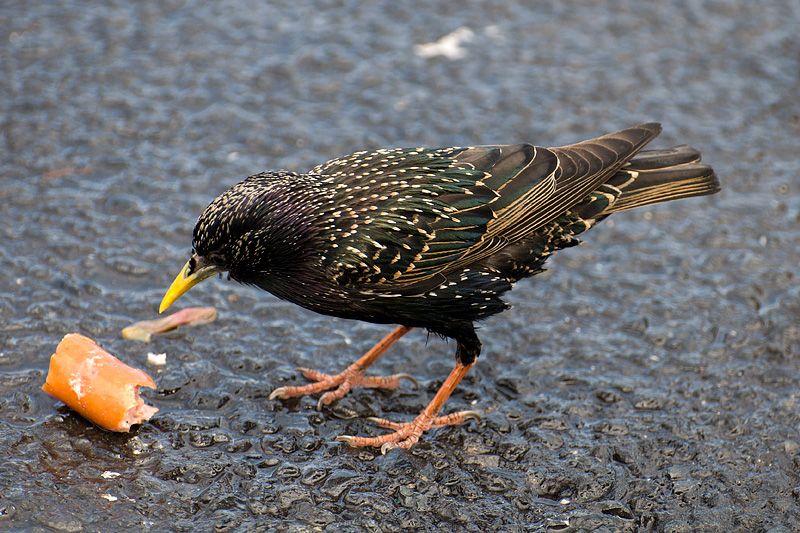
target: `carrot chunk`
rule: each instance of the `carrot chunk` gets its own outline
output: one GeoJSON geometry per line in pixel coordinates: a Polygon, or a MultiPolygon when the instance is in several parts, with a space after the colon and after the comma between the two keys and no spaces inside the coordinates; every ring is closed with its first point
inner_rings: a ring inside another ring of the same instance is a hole
{"type": "Polygon", "coordinates": [[[128,432],[132,424],[137,424],[149,420],[159,409],[145,404],[139,393],[140,386],[155,388],[155,382],[143,371],[130,367],[100,347],[91,339],[79,334],[69,334],[64,337],[51,357],[49,370],[43,390],[102,428],[113,431],[128,432]]]}

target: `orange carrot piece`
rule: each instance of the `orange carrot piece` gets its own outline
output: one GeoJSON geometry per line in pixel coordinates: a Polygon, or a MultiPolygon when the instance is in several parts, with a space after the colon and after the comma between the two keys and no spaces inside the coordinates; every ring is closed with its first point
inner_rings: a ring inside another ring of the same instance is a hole
{"type": "Polygon", "coordinates": [[[100,347],[91,339],[79,334],[69,334],[64,337],[51,357],[49,370],[43,390],[102,428],[113,431],[128,432],[132,424],[137,424],[149,420],[159,409],[145,404],[139,393],[140,386],[155,388],[155,382],[143,371],[130,367],[100,347]]]}
{"type": "Polygon", "coordinates": [[[216,319],[217,313],[216,309],[212,307],[190,307],[162,318],[137,322],[123,329],[122,334],[122,338],[150,342],[152,334],[165,332],[183,325],[200,325],[212,322],[216,319]]]}

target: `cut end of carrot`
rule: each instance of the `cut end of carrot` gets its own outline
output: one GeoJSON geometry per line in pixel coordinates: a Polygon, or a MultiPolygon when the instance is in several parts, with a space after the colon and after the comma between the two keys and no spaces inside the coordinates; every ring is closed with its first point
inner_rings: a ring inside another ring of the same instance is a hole
{"type": "Polygon", "coordinates": [[[145,404],[139,393],[140,386],[155,388],[155,382],[143,371],[130,367],[100,347],[91,339],[79,334],[67,334],[51,357],[49,370],[43,390],[102,428],[112,431],[127,432],[132,425],[149,420],[159,409],[145,404]]]}

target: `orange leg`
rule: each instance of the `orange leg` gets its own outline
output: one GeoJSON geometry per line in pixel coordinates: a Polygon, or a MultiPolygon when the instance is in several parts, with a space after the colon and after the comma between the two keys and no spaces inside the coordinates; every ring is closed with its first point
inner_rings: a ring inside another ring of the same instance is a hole
{"type": "Polygon", "coordinates": [[[325,393],[321,396],[317,405],[318,409],[341,398],[353,387],[380,388],[390,390],[397,388],[402,379],[411,381],[416,389],[418,384],[413,377],[407,374],[397,374],[385,377],[372,377],[364,376],[364,371],[393,344],[413,328],[405,326],[398,326],[359,359],[340,373],[335,375],[325,374],[312,369],[304,368],[297,369],[307,378],[316,382],[302,386],[282,387],[275,390],[270,394],[269,399],[279,398],[284,399],[293,397],[313,394],[325,390],[334,389],[325,393]]]}
{"type": "Polygon", "coordinates": [[[408,449],[417,442],[426,429],[459,424],[470,418],[479,418],[478,414],[473,411],[464,411],[441,417],[437,416],[441,408],[461,380],[475,363],[465,365],[458,361],[455,367],[426,408],[411,422],[403,423],[396,423],[381,419],[372,418],[371,420],[384,427],[397,430],[393,433],[371,438],[341,435],[337,439],[355,447],[374,446],[381,446],[381,452],[385,454],[389,449],[400,448],[408,449]]]}

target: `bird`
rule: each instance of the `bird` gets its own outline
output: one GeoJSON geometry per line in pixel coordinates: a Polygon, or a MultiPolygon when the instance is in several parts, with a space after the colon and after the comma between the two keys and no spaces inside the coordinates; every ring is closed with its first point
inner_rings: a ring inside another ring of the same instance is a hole
{"type": "Polygon", "coordinates": [[[712,167],[701,161],[701,153],[687,145],[655,150],[642,149],[662,131],[659,123],[647,123],[574,144],[553,148],[524,144],[361,151],[326,162],[304,174],[280,169],[249,176],[213,200],[199,217],[193,231],[192,254],[164,296],[159,311],[163,312],[181,295],[208,277],[227,272],[229,279],[261,288],[284,300],[324,315],[397,326],[382,340],[338,375],[307,368],[298,369],[312,383],[278,388],[269,397],[284,399],[324,392],[318,402],[319,409],[343,397],[354,386],[393,390],[405,379],[417,384],[408,373],[382,377],[365,375],[365,370],[402,336],[416,327],[456,342],[455,366],[424,410],[410,422],[394,422],[380,418],[368,419],[391,432],[372,437],[341,435],[337,439],[355,447],[379,447],[383,454],[394,448],[410,449],[430,428],[455,425],[480,416],[472,410],[440,415],[443,404],[475,363],[482,349],[475,323],[509,309],[502,297],[520,280],[541,272],[552,253],[579,244],[578,236],[615,212],[667,201],[713,194],[720,190],[720,182],[712,167]]]}

